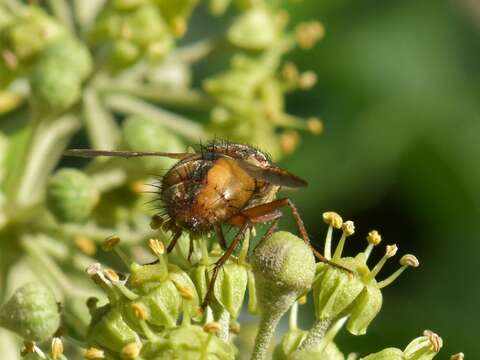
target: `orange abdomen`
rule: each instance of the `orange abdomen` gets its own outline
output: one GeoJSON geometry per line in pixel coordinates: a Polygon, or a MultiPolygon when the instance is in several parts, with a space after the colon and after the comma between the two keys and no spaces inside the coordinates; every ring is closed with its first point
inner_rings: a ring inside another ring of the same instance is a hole
{"type": "Polygon", "coordinates": [[[196,232],[202,232],[211,230],[214,224],[224,222],[240,211],[247,205],[256,189],[255,179],[250,176],[232,160],[227,158],[222,158],[211,160],[192,158],[178,164],[171,169],[164,177],[162,183],[162,198],[165,209],[171,220],[175,219],[177,226],[196,232]]]}

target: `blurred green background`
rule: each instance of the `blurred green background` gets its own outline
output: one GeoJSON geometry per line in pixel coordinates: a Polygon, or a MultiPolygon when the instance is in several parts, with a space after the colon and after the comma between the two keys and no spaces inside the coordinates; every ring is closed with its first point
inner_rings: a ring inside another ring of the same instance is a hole
{"type": "MultiPolygon", "coordinates": [[[[385,290],[384,308],[365,337],[356,338],[343,332],[339,338],[340,349],[347,351],[356,349],[364,353],[396,344],[403,346],[426,328],[438,332],[445,340],[444,355],[464,351],[468,359],[480,356],[480,343],[477,339],[480,319],[479,240],[478,224],[480,215],[480,119],[479,114],[480,14],[478,1],[404,0],[400,1],[374,0],[359,1],[339,0],[309,0],[300,6],[290,5],[294,22],[314,17],[326,24],[326,37],[311,53],[296,52],[291,59],[301,68],[312,68],[319,76],[318,85],[310,92],[290,96],[288,106],[293,113],[320,115],[325,123],[325,134],[319,138],[305,136],[298,151],[282,163],[285,167],[309,180],[311,186],[292,195],[303,216],[312,238],[321,243],[327,227],[321,222],[321,212],[335,209],[345,218],[355,221],[357,231],[346,248],[353,254],[355,249],[365,247],[365,233],[374,228],[380,231],[386,243],[398,243],[401,253],[409,252],[418,255],[422,267],[407,272],[392,286],[385,290]]],[[[393,260],[383,274],[390,274],[398,265],[393,260]]],[[[309,324],[313,317],[303,316],[303,325],[309,324]]]]}

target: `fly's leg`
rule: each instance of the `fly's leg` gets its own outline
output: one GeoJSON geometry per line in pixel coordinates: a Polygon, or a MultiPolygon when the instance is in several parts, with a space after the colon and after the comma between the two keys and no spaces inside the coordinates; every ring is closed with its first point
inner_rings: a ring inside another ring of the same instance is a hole
{"type": "Polygon", "coordinates": [[[252,226],[251,222],[247,220],[243,224],[233,240],[230,245],[221,257],[217,261],[214,265],[214,267],[205,298],[201,306],[203,310],[206,308],[209,302],[213,292],[216,279],[221,268],[232,254],[241,241],[245,236],[247,230],[252,226]]]}
{"type": "Polygon", "coordinates": [[[217,239],[221,247],[224,251],[227,249],[226,241],[220,224],[215,224],[215,230],[217,239]]]}
{"type": "Polygon", "coordinates": [[[173,250],[179,239],[182,233],[182,231],[180,230],[178,230],[173,237],[169,244],[167,248],[167,253],[169,253],[173,250]]]}

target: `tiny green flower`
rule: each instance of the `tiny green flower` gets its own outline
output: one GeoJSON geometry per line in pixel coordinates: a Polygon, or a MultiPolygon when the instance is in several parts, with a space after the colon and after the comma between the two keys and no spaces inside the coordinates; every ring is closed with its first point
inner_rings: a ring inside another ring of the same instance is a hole
{"type": "Polygon", "coordinates": [[[63,168],[55,173],[50,179],[48,184],[46,197],[47,205],[49,209],[58,221],[63,222],[83,222],[88,217],[98,201],[99,195],[92,180],[86,174],[79,170],[71,168],[63,168]]]}
{"type": "Polygon", "coordinates": [[[443,340],[436,334],[429,330],[425,330],[424,335],[415,339],[407,345],[404,351],[394,348],[388,348],[374,354],[368,355],[360,360],[432,360],[438,353],[443,345],[443,340]]]}
{"type": "Polygon", "coordinates": [[[123,318],[121,310],[119,307],[108,304],[97,309],[93,315],[92,320],[87,333],[87,343],[91,346],[103,348],[118,353],[122,350],[124,346],[133,342],[138,343],[140,340],[136,332],[130,328],[123,318]]]}
{"type": "Polygon", "coordinates": [[[0,325],[16,333],[25,339],[31,341],[43,341],[51,337],[57,330],[60,324],[60,319],[59,308],[54,296],[50,289],[39,283],[32,282],[24,285],[18,289],[8,301],[4,304],[0,310],[0,325]]]}

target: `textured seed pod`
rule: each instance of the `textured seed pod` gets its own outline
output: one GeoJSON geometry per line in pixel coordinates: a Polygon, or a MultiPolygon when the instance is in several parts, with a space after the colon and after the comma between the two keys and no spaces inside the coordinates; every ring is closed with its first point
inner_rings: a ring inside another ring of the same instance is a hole
{"type": "Polygon", "coordinates": [[[128,344],[134,342],[139,342],[139,338],[136,332],[129,327],[125,321],[119,308],[108,304],[97,309],[93,315],[87,334],[87,345],[108,349],[115,352],[119,352],[128,344]]]}
{"type": "Polygon", "coordinates": [[[58,113],[67,109],[80,99],[81,91],[81,77],[77,70],[70,66],[70,63],[61,58],[48,56],[38,61],[33,68],[30,77],[30,83],[31,87],[33,104],[39,109],[44,112],[58,113]]]}
{"type": "Polygon", "coordinates": [[[236,348],[230,343],[220,340],[216,335],[206,332],[199,326],[186,325],[164,331],[162,334],[162,340],[157,342],[147,342],[143,347],[140,355],[142,359],[149,360],[191,359],[206,359],[233,360],[237,352],[236,348]]]}
{"type": "Polygon", "coordinates": [[[255,277],[259,306],[262,311],[268,311],[278,300],[284,296],[291,295],[296,298],[309,290],[312,284],[315,272],[315,261],[311,249],[305,244],[303,240],[290,233],[282,231],[278,231],[269,238],[263,241],[255,250],[252,259],[252,267],[255,277]]]}
{"type": "Polygon", "coordinates": [[[47,205],[50,210],[58,221],[65,222],[82,222],[88,217],[98,201],[98,193],[91,179],[84,173],[76,169],[64,168],[56,172],[50,179],[47,188],[47,205]]]}
{"type": "MultiPolygon", "coordinates": [[[[128,118],[124,123],[122,129],[123,135],[126,142],[130,149],[148,151],[156,151],[181,152],[185,150],[183,145],[179,139],[169,131],[159,124],[150,119],[138,116],[134,116],[128,118]]],[[[159,171],[168,168],[175,163],[175,160],[166,158],[156,157],[145,158],[139,159],[147,171],[159,171]]]]}
{"type": "Polygon", "coordinates": [[[53,336],[60,324],[60,317],[58,305],[52,292],[45,286],[39,283],[28,283],[16,291],[12,297],[7,301],[0,310],[0,325],[10,330],[15,332],[26,340],[31,341],[43,341],[53,336]]]}

